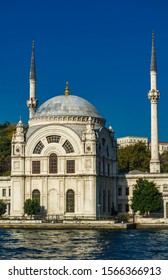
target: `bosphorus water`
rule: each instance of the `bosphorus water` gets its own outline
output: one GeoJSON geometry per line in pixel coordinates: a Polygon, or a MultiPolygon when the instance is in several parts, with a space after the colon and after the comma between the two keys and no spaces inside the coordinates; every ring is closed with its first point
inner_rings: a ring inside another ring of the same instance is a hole
{"type": "Polygon", "coordinates": [[[90,259],[95,260],[145,260],[168,260],[168,229],[158,230],[159,229],[146,230],[34,230],[12,229],[0,229],[0,260],[7,259],[14,260],[18,259],[25,260],[35,259],[62,260],[64,259],[69,260],[86,260],[90,259]]]}

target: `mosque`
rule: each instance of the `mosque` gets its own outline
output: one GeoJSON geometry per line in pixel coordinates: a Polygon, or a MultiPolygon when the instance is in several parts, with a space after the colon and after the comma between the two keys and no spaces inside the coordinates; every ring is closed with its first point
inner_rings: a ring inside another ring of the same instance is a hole
{"type": "Polygon", "coordinates": [[[151,79],[151,86],[148,96],[151,103],[151,150],[150,173],[144,173],[137,171],[131,172],[125,175],[118,175],[117,144],[112,127],[106,128],[105,121],[95,107],[83,98],[71,94],[67,82],[64,94],[51,98],[38,107],[38,101],[36,97],[36,77],[34,43],[32,46],[32,51],[30,73],[29,79],[30,83],[30,95],[27,104],[29,111],[28,131],[24,132],[24,125],[20,119],[16,127],[16,132],[13,136],[11,146],[11,176],[7,177],[0,177],[0,198],[7,203],[7,215],[19,217],[24,216],[24,200],[31,198],[35,198],[39,199],[41,207],[41,214],[52,215],[56,215],[62,218],[88,218],[95,219],[100,216],[105,218],[110,216],[114,210],[120,213],[131,213],[130,203],[134,186],[138,178],[145,178],[156,183],[156,185],[163,194],[164,206],[164,219],[168,218],[168,174],[161,174],[158,147],[157,103],[160,96],[156,83],[156,59],[154,41],[154,34],[152,34],[152,45],[150,75],[151,79]]]}

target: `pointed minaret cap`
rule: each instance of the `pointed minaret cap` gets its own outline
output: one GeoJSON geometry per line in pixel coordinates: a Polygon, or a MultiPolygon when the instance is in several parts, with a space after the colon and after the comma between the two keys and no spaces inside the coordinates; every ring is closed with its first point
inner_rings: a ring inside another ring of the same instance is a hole
{"type": "Polygon", "coordinates": [[[19,124],[23,124],[21,115],[20,114],[20,119],[18,123],[19,124]]]}
{"type": "Polygon", "coordinates": [[[36,75],[35,66],[35,62],[34,47],[34,40],[32,43],[32,50],[31,63],[30,70],[30,74],[29,78],[33,80],[36,80],[36,75]]]}
{"type": "Polygon", "coordinates": [[[65,94],[66,96],[70,95],[69,86],[68,87],[68,82],[66,82],[65,94]]]}
{"type": "Polygon", "coordinates": [[[157,72],[156,57],[155,49],[154,38],[154,30],[152,33],[152,43],[151,58],[150,71],[153,71],[157,72]]]}
{"type": "Polygon", "coordinates": [[[109,130],[109,131],[114,132],[114,131],[111,124],[110,123],[109,130]]]}

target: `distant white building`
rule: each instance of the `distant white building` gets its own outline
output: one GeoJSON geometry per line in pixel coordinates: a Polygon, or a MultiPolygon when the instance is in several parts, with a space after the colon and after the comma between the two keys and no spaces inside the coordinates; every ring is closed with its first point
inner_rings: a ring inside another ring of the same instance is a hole
{"type": "Polygon", "coordinates": [[[131,145],[133,145],[139,142],[145,143],[147,147],[148,145],[148,139],[147,137],[143,137],[129,136],[125,136],[127,137],[123,137],[117,138],[117,143],[119,148],[121,147],[125,147],[131,145]]]}
{"type": "MultiPolygon", "coordinates": [[[[158,144],[159,154],[163,154],[161,153],[168,151],[168,142],[159,142],[158,144]]],[[[148,144],[149,148],[150,150],[151,148],[151,144],[150,140],[148,144]]]]}
{"type": "MultiPolygon", "coordinates": [[[[118,148],[126,147],[127,146],[137,144],[138,142],[142,142],[143,143],[151,150],[151,143],[148,139],[147,137],[128,136],[124,137],[121,137],[116,139],[117,141],[118,148]]],[[[166,151],[168,151],[168,142],[158,142],[159,155],[160,154],[161,154],[166,151]]]]}

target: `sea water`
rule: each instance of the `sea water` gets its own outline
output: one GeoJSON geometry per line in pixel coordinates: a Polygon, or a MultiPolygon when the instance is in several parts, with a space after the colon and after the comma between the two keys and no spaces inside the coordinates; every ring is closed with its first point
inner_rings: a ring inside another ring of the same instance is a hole
{"type": "Polygon", "coordinates": [[[37,259],[42,260],[42,259],[55,260],[86,260],[90,259],[95,260],[153,260],[168,260],[168,230],[164,229],[160,230],[156,229],[148,230],[41,230],[5,229],[0,229],[0,259],[3,260],[7,259],[14,260],[20,259],[23,260],[37,259]]]}

